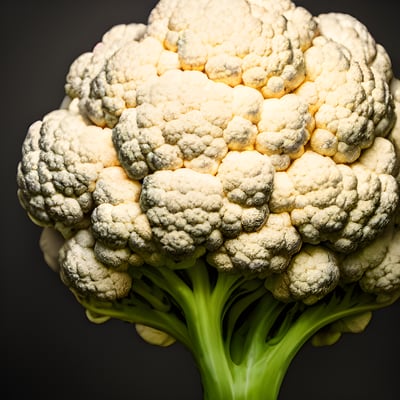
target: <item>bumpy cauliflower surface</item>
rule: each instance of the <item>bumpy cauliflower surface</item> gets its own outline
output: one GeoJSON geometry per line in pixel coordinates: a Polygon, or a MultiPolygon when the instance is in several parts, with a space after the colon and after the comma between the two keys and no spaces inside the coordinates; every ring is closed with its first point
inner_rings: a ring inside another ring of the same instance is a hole
{"type": "Polygon", "coordinates": [[[288,0],[161,0],[151,13],[147,24],[118,25],[104,35],[102,41],[72,64],[65,87],[68,100],[64,108],[52,112],[29,128],[18,170],[19,199],[34,223],[60,232],[65,241],[58,255],[62,279],[76,291],[112,300],[126,296],[132,283],[129,269],[140,265],[182,267],[192,265],[200,257],[206,257],[212,266],[223,271],[237,271],[266,279],[266,287],[282,301],[300,300],[312,304],[343,282],[359,282],[364,291],[388,297],[400,291],[399,205],[400,123],[400,83],[392,75],[389,57],[361,23],[348,15],[334,13],[315,16],[288,0]]]}

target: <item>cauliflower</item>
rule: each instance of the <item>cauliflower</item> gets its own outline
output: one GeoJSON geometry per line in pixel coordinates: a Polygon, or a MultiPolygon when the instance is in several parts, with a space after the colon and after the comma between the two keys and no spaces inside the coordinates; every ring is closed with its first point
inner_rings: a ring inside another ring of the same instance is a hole
{"type": "Polygon", "coordinates": [[[89,320],[100,323],[114,317],[135,324],[138,334],[147,342],[165,347],[179,340],[191,351],[201,373],[205,398],[220,399],[247,398],[250,392],[276,400],[284,373],[302,343],[311,338],[316,345],[332,344],[345,332],[360,332],[366,327],[374,310],[390,305],[400,296],[400,81],[393,76],[390,59],[383,46],[376,42],[363,24],[347,14],[332,13],[315,16],[288,0],[161,0],[152,11],[146,24],[117,25],[107,32],[93,50],[78,57],[71,65],[65,84],[66,98],[61,107],[31,125],[24,141],[17,176],[19,201],[33,222],[44,228],[40,243],[46,260],[86,310],[89,320]]]}

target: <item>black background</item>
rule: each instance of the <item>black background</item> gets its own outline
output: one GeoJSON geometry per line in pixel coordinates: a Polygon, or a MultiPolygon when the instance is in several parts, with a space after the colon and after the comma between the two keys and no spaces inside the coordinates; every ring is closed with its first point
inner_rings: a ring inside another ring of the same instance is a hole
{"type": "MultiPolygon", "coordinates": [[[[82,309],[52,271],[44,265],[38,246],[39,229],[30,222],[17,202],[15,176],[22,142],[30,124],[58,106],[62,100],[65,76],[72,61],[83,52],[90,51],[106,30],[118,23],[145,22],[156,1],[113,0],[84,1],[34,1],[4,0],[0,14],[0,70],[1,184],[1,222],[0,325],[0,397],[4,399],[90,399],[102,400],[149,399],[201,400],[201,388],[198,374],[187,351],[180,344],[164,349],[144,344],[130,325],[117,321],[95,326],[87,320],[82,309]]],[[[309,400],[334,399],[394,400],[400,398],[399,377],[400,343],[399,302],[390,308],[376,312],[367,332],[359,335],[348,335],[333,347],[316,349],[307,344],[291,365],[282,388],[280,400],[305,399],[309,400]]],[[[368,1],[344,0],[325,1],[297,1],[315,15],[321,12],[337,11],[350,13],[366,24],[377,41],[385,46],[391,56],[396,75],[400,77],[399,22],[393,0],[368,1]]]]}

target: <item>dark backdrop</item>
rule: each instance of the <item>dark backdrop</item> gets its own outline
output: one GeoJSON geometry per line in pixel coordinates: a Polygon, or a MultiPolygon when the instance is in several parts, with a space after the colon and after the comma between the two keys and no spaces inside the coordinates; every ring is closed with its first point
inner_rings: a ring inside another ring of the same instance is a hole
{"type": "MultiPolygon", "coordinates": [[[[15,176],[21,145],[30,124],[58,106],[63,96],[64,79],[70,64],[78,55],[91,49],[105,31],[117,23],[144,22],[156,1],[113,0],[81,1],[36,1],[4,0],[0,14],[0,52],[1,150],[1,222],[0,325],[0,397],[4,399],[43,399],[68,400],[72,399],[121,400],[129,399],[148,400],[152,399],[201,400],[201,388],[198,374],[187,351],[178,344],[164,350],[147,345],[138,338],[130,325],[116,321],[96,326],[87,320],[82,309],[52,271],[44,265],[38,246],[39,229],[30,222],[17,202],[15,176]]],[[[391,308],[376,313],[368,330],[363,334],[344,337],[335,347],[315,349],[308,345],[298,354],[284,382],[280,399],[334,400],[338,399],[391,400],[400,398],[399,379],[400,341],[399,303],[391,308]]],[[[318,1],[297,1],[315,14],[330,11],[349,12],[367,25],[377,41],[383,44],[391,55],[396,75],[400,72],[398,41],[400,35],[399,22],[391,0],[370,1],[344,0],[318,1]]]]}

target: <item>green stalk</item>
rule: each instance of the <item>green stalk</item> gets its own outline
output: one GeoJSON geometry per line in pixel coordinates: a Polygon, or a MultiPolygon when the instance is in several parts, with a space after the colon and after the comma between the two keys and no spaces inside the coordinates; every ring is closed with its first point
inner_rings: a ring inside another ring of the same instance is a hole
{"type": "Polygon", "coordinates": [[[218,279],[214,288],[211,288],[209,276],[205,265],[199,263],[194,268],[190,270],[189,274],[193,287],[193,301],[188,304],[185,310],[185,314],[191,345],[190,349],[201,375],[205,400],[220,400],[233,398],[233,385],[231,371],[231,363],[226,351],[223,336],[222,325],[224,309],[227,299],[228,285],[236,280],[227,274],[218,276],[218,279]]]}
{"type": "Polygon", "coordinates": [[[191,344],[190,348],[202,378],[205,400],[277,400],[282,382],[293,359],[305,342],[322,328],[342,318],[383,307],[388,305],[376,303],[375,297],[348,288],[343,296],[332,295],[330,299],[318,303],[313,306],[306,306],[300,303],[285,304],[276,299],[268,292],[260,290],[260,286],[254,285],[254,291],[239,299],[226,310],[226,289],[234,286],[235,277],[227,274],[220,273],[215,287],[211,287],[206,268],[199,263],[196,268],[188,271],[192,284],[193,301],[189,302],[184,310],[191,344]],[[228,329],[223,329],[223,318],[231,319],[228,329]],[[239,328],[234,326],[242,314],[245,320],[239,328]],[[250,306],[253,300],[255,307],[246,315],[246,309],[250,306]],[[233,356],[241,353],[241,357],[233,356]],[[231,340],[231,346],[226,345],[231,340]]]}
{"type": "MultiPolygon", "coordinates": [[[[374,297],[357,291],[353,293],[350,288],[342,299],[333,294],[329,302],[322,301],[312,306],[307,307],[296,303],[287,308],[276,306],[275,310],[281,313],[282,320],[274,337],[268,337],[268,328],[271,324],[268,318],[260,319],[260,326],[253,325],[253,329],[249,329],[247,338],[249,342],[246,358],[235,370],[235,382],[238,382],[238,393],[241,386],[247,386],[244,395],[234,399],[241,400],[249,399],[258,400],[277,400],[282,383],[289,367],[295,356],[305,343],[322,328],[336,321],[346,317],[357,315],[363,312],[375,310],[390,305],[386,303],[377,303],[374,297]],[[261,327],[267,328],[263,334],[261,327]]],[[[272,311],[273,318],[277,317],[272,311]]],[[[266,298],[273,296],[266,294],[266,298]]],[[[278,302],[272,298],[272,302],[278,302]]]]}
{"type": "Polygon", "coordinates": [[[390,302],[378,304],[375,297],[365,294],[357,287],[338,288],[330,295],[312,306],[296,303],[285,304],[275,298],[264,287],[263,280],[246,278],[238,274],[230,274],[213,270],[200,258],[193,266],[180,270],[144,266],[134,279],[131,294],[128,298],[111,302],[76,296],[83,306],[95,315],[114,318],[133,323],[140,323],[166,332],[182,343],[192,354],[201,376],[205,400],[277,400],[282,382],[293,359],[305,342],[322,328],[340,319],[387,306],[390,302]]]}

